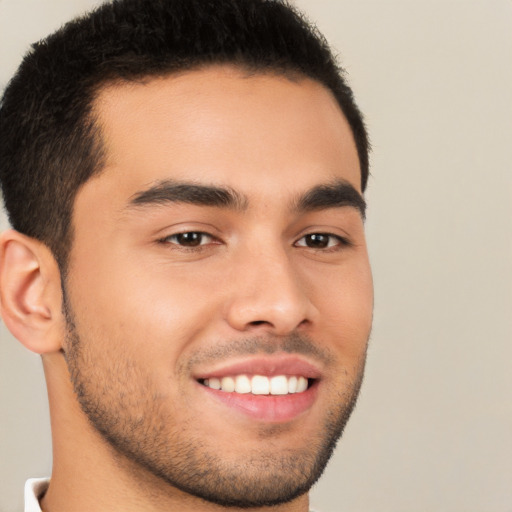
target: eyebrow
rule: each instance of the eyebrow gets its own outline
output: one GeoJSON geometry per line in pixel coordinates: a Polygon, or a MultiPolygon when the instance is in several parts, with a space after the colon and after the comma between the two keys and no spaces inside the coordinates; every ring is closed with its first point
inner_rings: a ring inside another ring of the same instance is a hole
{"type": "Polygon", "coordinates": [[[347,181],[343,180],[336,180],[331,183],[319,185],[313,188],[297,199],[294,205],[294,209],[299,212],[306,212],[331,208],[348,207],[352,207],[358,210],[362,218],[365,219],[366,209],[366,202],[361,194],[356,190],[354,186],[347,181]]]}
{"type": "MultiPolygon", "coordinates": [[[[225,187],[170,180],[163,180],[156,183],[147,189],[132,195],[127,208],[134,208],[147,206],[162,205],[170,203],[186,203],[201,206],[205,206],[229,209],[240,211],[247,209],[249,201],[246,196],[229,187],[225,187]]],[[[360,193],[348,182],[344,180],[336,180],[330,183],[316,186],[292,201],[292,210],[301,213],[331,208],[352,207],[358,210],[362,218],[365,219],[366,202],[360,193]]]]}
{"type": "Polygon", "coordinates": [[[198,184],[186,182],[180,182],[172,180],[162,180],[145,190],[137,193],[132,196],[129,202],[129,207],[133,207],[157,205],[163,205],[169,203],[186,203],[201,206],[206,206],[238,210],[244,210],[247,206],[247,198],[233,189],[226,187],[219,187],[211,185],[198,184]]]}

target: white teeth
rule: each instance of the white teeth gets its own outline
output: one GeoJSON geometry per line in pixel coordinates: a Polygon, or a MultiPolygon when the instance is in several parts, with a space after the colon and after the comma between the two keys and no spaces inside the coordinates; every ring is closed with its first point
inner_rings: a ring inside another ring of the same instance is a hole
{"type": "Polygon", "coordinates": [[[255,375],[251,380],[252,390],[252,394],[259,395],[266,395],[270,393],[270,382],[268,378],[269,377],[255,375]]]}
{"type": "Polygon", "coordinates": [[[308,385],[308,383],[307,379],[303,377],[299,377],[298,379],[297,388],[296,392],[299,393],[303,392],[307,389],[308,385]]]}
{"type": "Polygon", "coordinates": [[[282,395],[305,392],[308,388],[308,379],[302,376],[291,376],[279,375],[271,377],[255,375],[251,378],[246,375],[239,375],[235,377],[211,378],[203,380],[204,385],[213,389],[244,394],[252,393],[254,395],[282,395]]]}
{"type": "Polygon", "coordinates": [[[288,379],[284,376],[275,376],[270,379],[270,394],[275,395],[284,395],[288,394],[288,379]]]}
{"type": "Polygon", "coordinates": [[[229,392],[233,392],[235,389],[235,380],[231,377],[223,377],[221,381],[221,389],[224,391],[229,392]]]}
{"type": "Polygon", "coordinates": [[[250,393],[252,388],[251,386],[251,382],[247,376],[245,375],[241,375],[236,377],[235,386],[235,391],[238,393],[245,394],[250,393]]]}
{"type": "Polygon", "coordinates": [[[208,383],[206,385],[213,389],[220,390],[221,388],[221,383],[220,379],[216,378],[210,378],[209,380],[208,378],[208,383]]]}
{"type": "Polygon", "coordinates": [[[297,391],[297,384],[298,380],[297,377],[293,376],[288,379],[288,393],[296,393],[297,391]]]}

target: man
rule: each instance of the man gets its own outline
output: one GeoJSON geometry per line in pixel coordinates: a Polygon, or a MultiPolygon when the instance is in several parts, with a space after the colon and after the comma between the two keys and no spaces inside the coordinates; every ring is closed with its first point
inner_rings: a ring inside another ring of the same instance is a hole
{"type": "Polygon", "coordinates": [[[372,284],[364,233],[364,192],[368,175],[368,145],[364,125],[351,93],[324,40],[290,6],[273,0],[123,0],[106,4],[34,46],[4,94],[0,119],[0,170],[5,203],[13,229],[1,235],[0,292],[3,321],[25,347],[42,355],[52,419],[54,462],[51,480],[27,484],[27,509],[48,512],[273,510],[307,512],[309,488],[320,476],[354,406],[361,383],[372,314],[372,284]]]}

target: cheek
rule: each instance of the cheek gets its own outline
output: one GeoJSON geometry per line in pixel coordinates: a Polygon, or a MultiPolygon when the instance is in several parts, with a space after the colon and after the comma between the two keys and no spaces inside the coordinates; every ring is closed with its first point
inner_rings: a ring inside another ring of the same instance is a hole
{"type": "Polygon", "coordinates": [[[207,324],[214,316],[215,305],[211,292],[212,286],[195,273],[187,273],[182,269],[174,269],[164,264],[143,265],[137,264],[131,265],[123,264],[123,258],[112,258],[96,264],[88,261],[81,265],[76,265],[71,273],[73,280],[70,284],[70,297],[79,331],[93,337],[99,350],[107,344],[111,348],[115,346],[132,357],[166,367],[166,372],[187,345],[200,337],[207,324]]]}
{"type": "Polygon", "coordinates": [[[365,353],[367,343],[371,329],[373,313],[373,284],[369,264],[363,263],[351,267],[341,272],[335,272],[331,273],[322,290],[317,287],[314,298],[315,304],[321,318],[321,328],[333,342],[337,349],[343,352],[344,357],[351,357],[358,358],[365,353]]]}
{"type": "Polygon", "coordinates": [[[371,272],[369,265],[365,265],[355,269],[348,278],[346,286],[347,292],[345,296],[345,305],[347,309],[347,315],[353,318],[354,324],[368,334],[372,324],[374,299],[373,290],[373,282],[371,272]]]}

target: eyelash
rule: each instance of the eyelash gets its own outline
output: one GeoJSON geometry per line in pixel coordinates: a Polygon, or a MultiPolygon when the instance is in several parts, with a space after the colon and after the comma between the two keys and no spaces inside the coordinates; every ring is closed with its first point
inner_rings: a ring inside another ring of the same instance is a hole
{"type": "Polygon", "coordinates": [[[158,242],[164,244],[177,246],[182,250],[193,252],[203,250],[204,246],[209,244],[207,243],[201,243],[205,237],[208,238],[212,241],[219,241],[214,236],[204,232],[198,231],[185,231],[187,232],[177,233],[167,236],[159,240],[158,242]],[[193,245],[187,246],[180,243],[178,237],[185,237],[188,235],[193,235],[201,238],[201,242],[197,245],[193,245]],[[173,239],[177,240],[174,242],[171,240],[173,239]]]}
{"type": "Polygon", "coordinates": [[[315,232],[313,233],[309,233],[300,238],[294,245],[300,247],[306,247],[313,250],[321,252],[335,252],[344,248],[351,247],[352,243],[347,238],[337,235],[331,233],[319,232],[315,232]],[[304,244],[298,245],[301,240],[308,238],[309,236],[310,238],[315,237],[327,237],[328,239],[326,247],[311,247],[304,244]],[[336,242],[332,246],[331,244],[332,240],[336,242]]]}
{"type": "MultiPolygon", "coordinates": [[[[335,252],[353,245],[351,241],[344,237],[330,233],[320,232],[309,233],[303,236],[294,243],[294,247],[304,247],[319,252],[335,252]],[[327,237],[327,247],[312,247],[308,246],[306,241],[303,245],[298,243],[307,238],[311,241],[313,237],[327,237]]],[[[221,242],[215,237],[205,232],[197,231],[185,231],[187,232],[177,233],[170,235],[158,240],[159,243],[179,247],[179,250],[193,252],[204,250],[204,246],[208,245],[214,242],[214,245],[219,245],[221,242]],[[183,239],[181,244],[178,237],[193,236],[195,239],[200,238],[199,245],[183,245],[183,239]],[[205,238],[210,239],[210,242],[203,243],[205,238]]]]}

